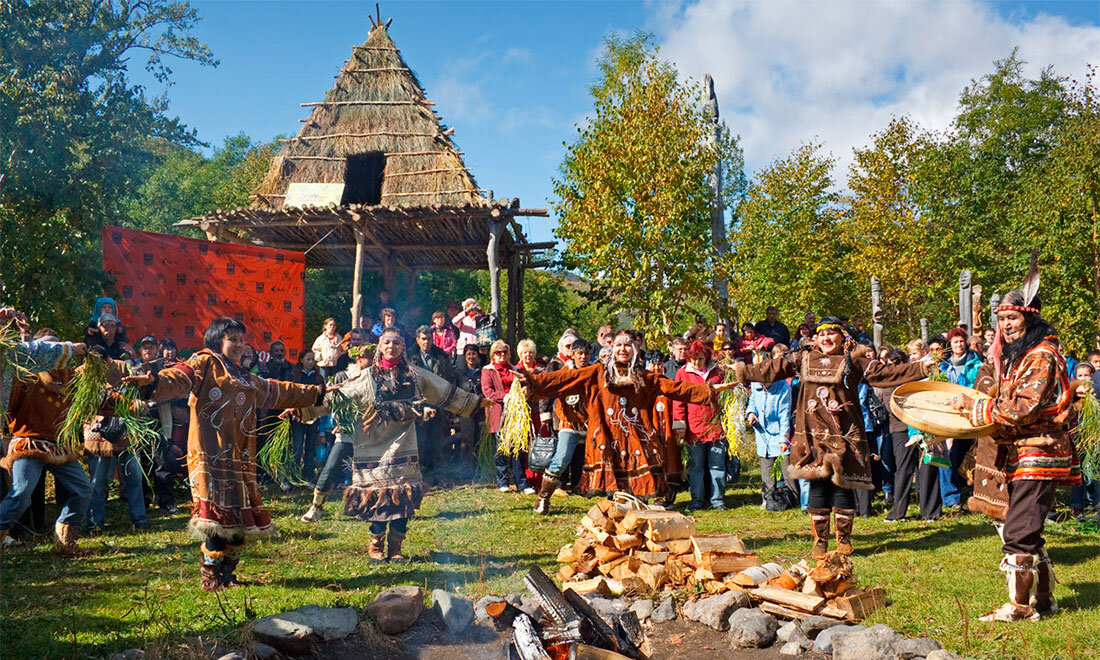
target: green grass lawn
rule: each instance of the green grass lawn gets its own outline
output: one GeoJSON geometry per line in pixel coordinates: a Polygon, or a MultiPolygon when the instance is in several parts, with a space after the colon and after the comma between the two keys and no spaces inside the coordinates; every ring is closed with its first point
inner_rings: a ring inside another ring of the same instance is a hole
{"type": "MultiPolygon", "coordinates": [[[[282,531],[275,540],[256,544],[247,549],[239,574],[254,585],[216,597],[198,589],[198,546],[186,529],[186,516],[154,517],[151,533],[106,534],[80,541],[88,556],[74,560],[55,556],[46,545],[16,549],[0,558],[0,658],[97,658],[132,646],[161,648],[190,636],[224,636],[249,619],[308,604],[362,607],[382,588],[399,584],[443,587],[471,596],[523,592],[522,577],[528,565],[538,565],[553,573],[556,549],[573,538],[576,523],[592,502],[581,497],[555,498],[553,514],[541,518],[530,513],[534,498],[477,486],[433,491],[410,526],[406,548],[416,560],[408,565],[371,565],[366,558],[367,524],[331,517],[309,526],[296,520],[307,506],[308,494],[269,494],[272,511],[282,531]]],[[[1004,575],[997,570],[1000,543],[987,518],[953,513],[937,523],[905,522],[886,526],[879,517],[855,522],[856,570],[862,585],[886,587],[889,605],[867,621],[887,624],[907,635],[934,637],[955,653],[978,658],[1075,658],[1091,655],[1100,639],[1100,557],[1097,552],[1097,534],[1074,524],[1048,524],[1047,539],[1059,581],[1055,593],[1064,611],[1037,624],[998,625],[978,623],[976,617],[1005,600],[1004,575]]],[[[764,559],[788,563],[808,556],[808,519],[800,512],[768,513],[759,509],[756,476],[750,475],[729,492],[730,511],[698,513],[698,530],[708,533],[735,532],[764,559]]],[[[127,527],[121,502],[110,502],[111,526],[116,532],[127,527]]]]}

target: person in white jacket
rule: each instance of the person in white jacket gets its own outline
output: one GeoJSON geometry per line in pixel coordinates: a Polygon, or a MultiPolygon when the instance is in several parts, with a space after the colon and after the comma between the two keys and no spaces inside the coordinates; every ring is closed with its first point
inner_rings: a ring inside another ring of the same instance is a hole
{"type": "Polygon", "coordinates": [[[330,317],[325,319],[322,332],[313,343],[312,348],[317,366],[326,380],[331,376],[331,372],[336,365],[337,360],[343,352],[341,345],[342,338],[337,332],[335,319],[330,317]]]}
{"type": "Polygon", "coordinates": [[[450,320],[458,331],[459,335],[455,348],[455,354],[461,355],[466,345],[470,344],[477,345],[477,329],[478,321],[484,314],[480,306],[474,298],[468,298],[461,303],[463,311],[450,320]]]}

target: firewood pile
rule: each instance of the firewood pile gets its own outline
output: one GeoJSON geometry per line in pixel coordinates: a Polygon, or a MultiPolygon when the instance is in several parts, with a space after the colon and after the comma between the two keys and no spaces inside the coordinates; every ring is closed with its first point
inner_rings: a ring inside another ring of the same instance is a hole
{"type": "Polygon", "coordinates": [[[556,576],[564,587],[577,593],[603,596],[644,595],[664,590],[684,590],[691,594],[714,595],[730,590],[744,590],[765,612],[791,620],[817,615],[857,622],[885,604],[885,592],[880,588],[865,590],[858,587],[850,558],[832,552],[812,566],[805,560],[785,568],[777,563],[763,563],[755,553],[749,552],[738,537],[731,534],[709,535],[695,534],[695,519],[677,512],[648,507],[635,499],[599,500],[581,519],[576,540],[560,549],[556,558],[562,565],[556,576]]]}

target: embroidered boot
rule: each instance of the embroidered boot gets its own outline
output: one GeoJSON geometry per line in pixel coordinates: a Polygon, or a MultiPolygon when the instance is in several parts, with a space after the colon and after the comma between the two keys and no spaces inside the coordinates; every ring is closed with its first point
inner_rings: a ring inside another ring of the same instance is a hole
{"type": "Polygon", "coordinates": [[[853,529],[855,511],[851,509],[842,509],[834,508],[833,513],[835,520],[835,527],[837,546],[837,552],[847,556],[852,554],[853,549],[851,543],[851,537],[853,529]]]}
{"type": "Polygon", "coordinates": [[[1035,592],[1031,599],[1029,604],[1041,614],[1050,614],[1059,611],[1059,607],[1053,595],[1054,585],[1057,581],[1053,570],[1052,563],[1044,547],[1038,552],[1038,561],[1035,592]]]}
{"type": "Polygon", "coordinates": [[[808,510],[811,520],[811,527],[814,543],[811,554],[813,558],[818,559],[824,558],[828,551],[828,541],[830,530],[830,509],[820,509],[810,508],[808,510]]]}
{"type": "Polygon", "coordinates": [[[200,580],[201,588],[207,592],[215,592],[223,590],[224,586],[220,579],[221,561],[205,556],[200,561],[200,580]]]}
{"type": "Polygon", "coordinates": [[[71,556],[77,556],[83,553],[76,543],[78,532],[76,526],[64,523],[58,522],[55,525],[55,538],[54,551],[60,554],[71,556]]]}
{"type": "Polygon", "coordinates": [[[401,547],[406,535],[390,530],[387,537],[387,551],[386,556],[387,560],[393,563],[408,563],[408,558],[401,554],[401,547]]]}
{"type": "Polygon", "coordinates": [[[300,519],[302,522],[311,523],[320,519],[324,516],[323,507],[326,493],[314,489],[312,504],[308,510],[300,519]]]}
{"type": "Polygon", "coordinates": [[[550,500],[555,490],[561,481],[547,474],[543,474],[542,482],[538,498],[534,507],[534,511],[539,514],[544,515],[548,514],[550,510],[550,500]]]}
{"type": "Polygon", "coordinates": [[[1007,554],[1003,559],[999,568],[1006,573],[1009,601],[993,611],[980,617],[979,621],[988,622],[997,621],[1001,622],[1038,621],[1040,617],[1039,613],[1030,605],[1031,595],[1035,586],[1038,560],[1038,556],[1029,554],[1007,554]]]}
{"type": "Polygon", "coordinates": [[[230,546],[227,550],[225,558],[222,560],[218,574],[221,586],[225,588],[233,588],[246,586],[246,584],[238,580],[235,571],[240,562],[240,553],[243,546],[237,547],[230,546]]]}
{"type": "Polygon", "coordinates": [[[380,562],[384,562],[386,558],[384,552],[385,534],[371,534],[368,550],[368,556],[371,562],[379,563],[380,562]]]}

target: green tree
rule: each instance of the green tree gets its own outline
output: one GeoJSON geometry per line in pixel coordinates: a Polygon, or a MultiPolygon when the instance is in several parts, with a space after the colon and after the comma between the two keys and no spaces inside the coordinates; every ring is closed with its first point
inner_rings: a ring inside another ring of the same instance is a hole
{"type": "Polygon", "coordinates": [[[148,170],[136,193],[128,202],[127,224],[148,231],[176,233],[172,225],[180,220],[205,214],[214,209],[230,209],[248,206],[250,193],[256,188],[268,169],[276,147],[276,141],[257,143],[242,133],[228,138],[209,158],[189,148],[169,143],[157,143],[157,160],[148,170]]]}
{"type": "Polygon", "coordinates": [[[789,314],[813,310],[819,313],[840,313],[853,307],[856,281],[841,269],[843,252],[838,228],[840,195],[832,190],[834,158],[821,153],[820,144],[804,144],[758,173],[750,184],[730,232],[731,295],[746,321],[762,319],[767,306],[776,305],[789,314]]]}
{"type": "Polygon", "coordinates": [[[58,326],[61,331],[76,332],[93,298],[106,286],[99,265],[100,230],[105,222],[114,221],[125,214],[124,201],[136,183],[134,177],[151,161],[149,141],[156,138],[179,144],[197,144],[194,134],[165,114],[165,100],[148,98],[141,87],[131,84],[127,77],[130,58],[146,54],[146,67],[162,82],[171,76],[164,57],[216,64],[208,48],[189,34],[199,17],[186,3],[163,0],[122,0],[90,3],[79,0],[53,0],[46,2],[8,2],[0,8],[0,142],[0,234],[0,273],[4,302],[22,308],[41,323],[58,326]]]}
{"type": "Polygon", "coordinates": [[[569,145],[553,188],[557,199],[552,203],[560,219],[556,234],[565,241],[564,264],[579,271],[592,286],[591,296],[615,311],[628,311],[651,340],[666,337],[689,297],[709,298],[708,289],[714,268],[708,247],[711,241],[709,211],[711,196],[706,177],[722,159],[740,155],[735,141],[727,131],[725,141],[708,145],[707,134],[711,129],[700,84],[693,81],[680,82],[675,67],[661,60],[648,35],[640,34],[628,39],[609,37],[599,60],[600,78],[590,89],[595,104],[588,123],[578,129],[578,139],[569,145]]]}

